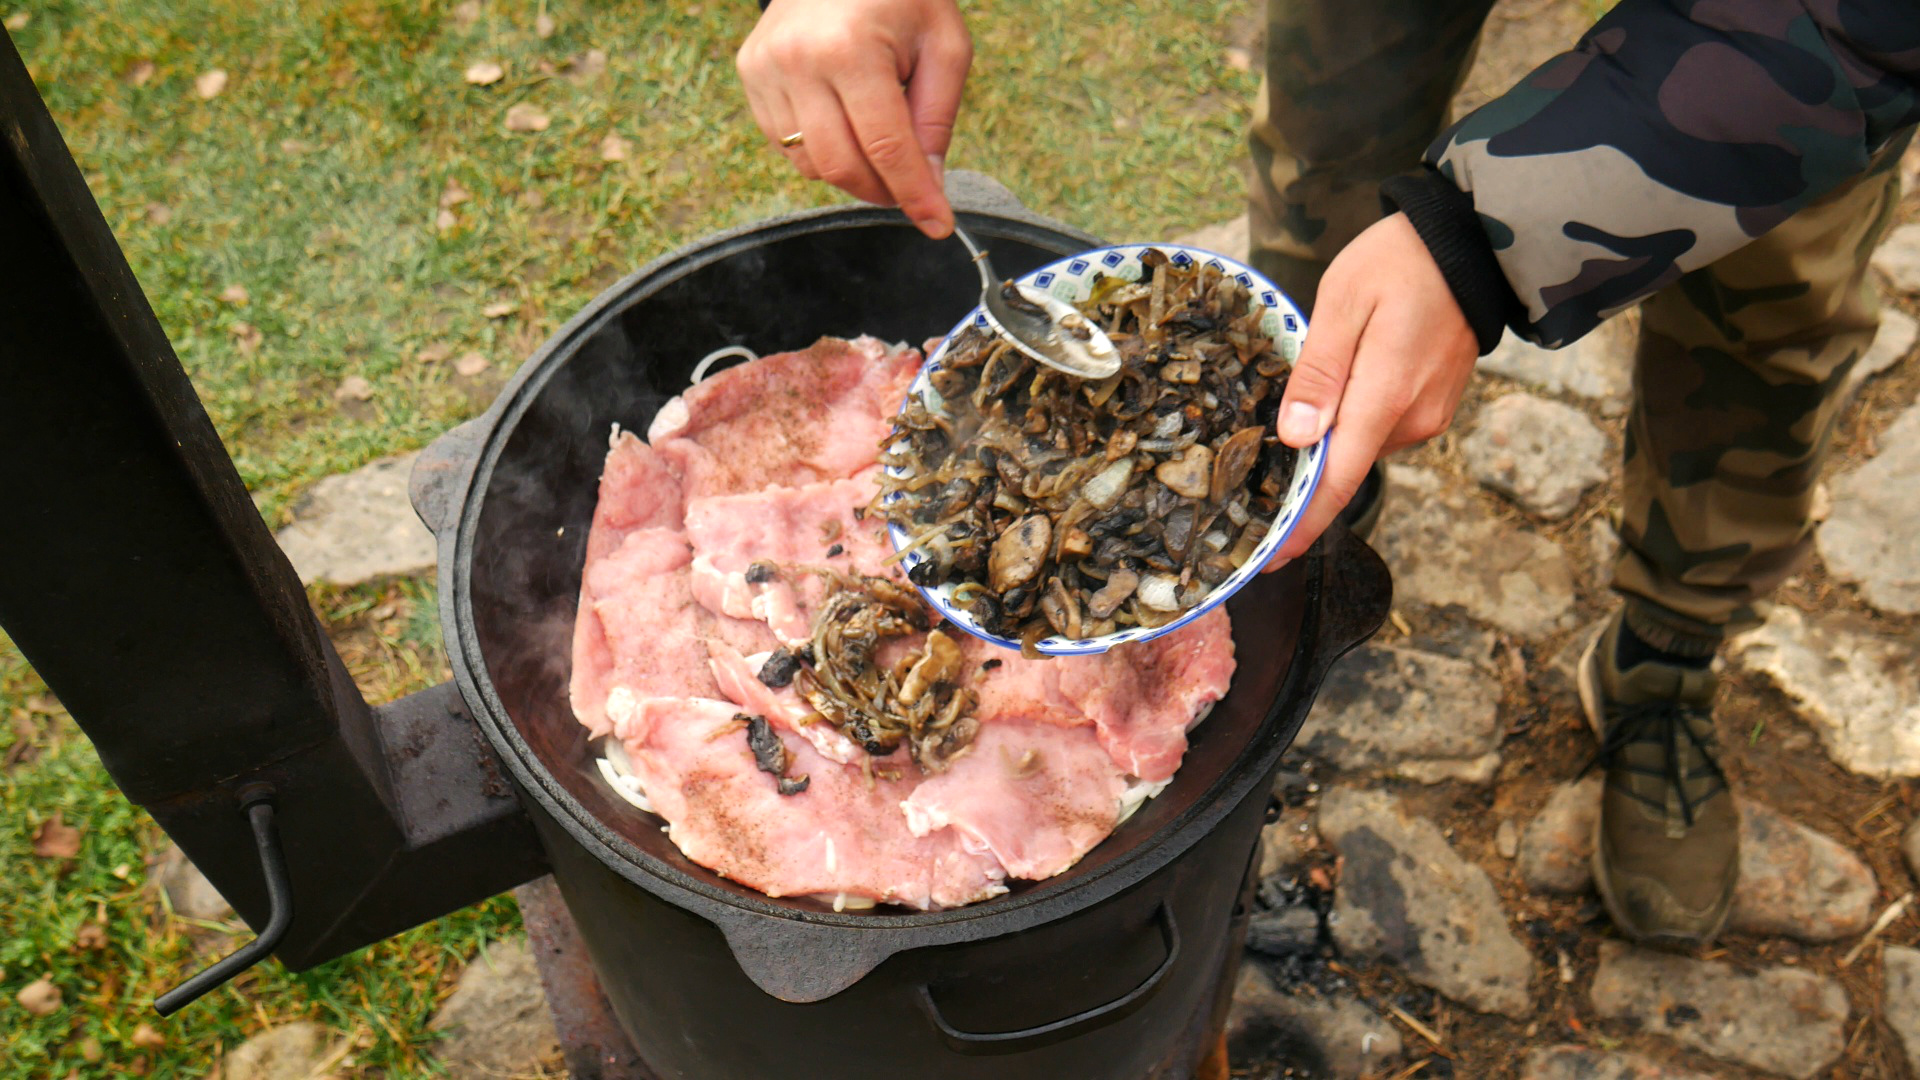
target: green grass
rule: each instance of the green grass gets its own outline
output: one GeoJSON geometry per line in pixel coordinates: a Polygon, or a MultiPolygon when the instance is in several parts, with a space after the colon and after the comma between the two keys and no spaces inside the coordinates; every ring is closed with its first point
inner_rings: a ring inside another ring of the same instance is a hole
{"type": "MultiPolygon", "coordinates": [[[[558,30],[545,41],[533,32],[538,0],[490,0],[465,24],[449,0],[0,0],[0,17],[28,17],[12,34],[263,514],[277,527],[313,480],[423,443],[486,406],[508,373],[597,291],[647,260],[715,230],[842,197],[796,177],[759,137],[737,89],[730,56],[755,15],[751,0],[546,2],[558,30]],[[552,126],[537,134],[507,133],[502,118],[519,101],[548,113],[552,126]],[[481,59],[502,62],[507,77],[489,88],[465,84],[463,69],[481,59]],[[230,73],[228,88],[211,102],[194,96],[194,78],[216,66],[230,73]],[[371,401],[337,404],[332,390],[355,374],[373,385],[371,401]],[[473,349],[493,363],[478,379],[457,376],[449,359],[473,349]],[[449,181],[468,193],[449,229],[435,225],[449,181]],[[602,162],[598,145],[610,133],[630,142],[627,162],[602,162]],[[587,78],[569,61],[596,48],[607,54],[604,72],[587,78]],[[234,284],[247,290],[241,305],[219,299],[234,284]],[[503,301],[513,313],[488,319],[482,309],[503,301]]],[[[166,1024],[164,1047],[142,1050],[130,1042],[154,995],[200,966],[193,927],[167,913],[146,885],[146,864],[165,844],[150,818],[121,799],[71,720],[34,711],[46,689],[0,636],[0,755],[27,743],[38,754],[0,773],[0,1077],[203,1076],[222,1049],[275,1022],[318,1019],[352,1044],[337,1075],[414,1076],[431,1072],[425,1022],[461,967],[483,943],[517,928],[511,899],[495,899],[311,972],[291,976],[272,963],[166,1024]],[[31,855],[32,831],[55,811],[86,830],[73,863],[31,855]],[[49,973],[65,995],[60,1011],[36,1018],[13,1001],[20,987],[49,973]],[[81,925],[105,917],[105,948],[76,947],[81,925]]],[[[1219,0],[1093,5],[1074,0],[968,5],[978,55],[950,164],[994,174],[1033,208],[1110,238],[1160,238],[1239,213],[1241,125],[1258,79],[1223,62],[1251,9],[1219,0]]],[[[357,679],[377,699],[444,679],[430,587],[396,582],[312,592],[357,679]]]]}

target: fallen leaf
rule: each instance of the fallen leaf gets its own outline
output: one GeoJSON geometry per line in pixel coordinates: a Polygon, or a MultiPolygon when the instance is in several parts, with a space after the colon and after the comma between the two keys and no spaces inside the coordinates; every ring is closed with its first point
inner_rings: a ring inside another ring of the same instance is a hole
{"type": "Polygon", "coordinates": [[[452,353],[451,346],[443,342],[438,342],[421,347],[415,354],[415,359],[421,362],[430,363],[435,363],[446,360],[452,353]]]}
{"type": "Polygon", "coordinates": [[[27,710],[32,713],[53,716],[66,711],[56,697],[50,694],[39,694],[28,697],[24,703],[27,710]]]}
{"type": "Polygon", "coordinates": [[[149,1050],[155,1050],[163,1048],[166,1044],[166,1039],[147,1023],[140,1023],[136,1028],[130,1039],[131,1043],[138,1048],[149,1050]]]}
{"type": "Polygon", "coordinates": [[[1226,48],[1225,53],[1226,64],[1235,71],[1244,72],[1251,71],[1251,54],[1249,50],[1238,46],[1226,48]]]}
{"type": "Polygon", "coordinates": [[[488,305],[482,309],[483,316],[490,319],[504,318],[517,310],[518,305],[511,301],[501,301],[488,305]]]}
{"type": "Polygon", "coordinates": [[[556,23],[552,16],[542,10],[536,17],[534,25],[537,36],[542,39],[550,38],[556,32],[556,23]]]}
{"type": "Polygon", "coordinates": [[[66,825],[63,821],[62,812],[57,811],[34,831],[32,842],[32,849],[35,855],[44,858],[72,858],[77,856],[80,850],[82,831],[78,828],[66,825]]]}
{"type": "Polygon", "coordinates": [[[453,8],[453,17],[456,23],[461,26],[470,26],[480,18],[482,11],[479,0],[464,0],[453,8]]]}
{"type": "Polygon", "coordinates": [[[457,179],[449,178],[440,196],[438,206],[449,209],[468,201],[471,197],[469,192],[463,187],[457,179]]]}
{"type": "Polygon", "coordinates": [[[281,141],[279,147],[282,152],[290,156],[297,156],[307,152],[312,148],[309,144],[301,140],[289,138],[281,141]]]}
{"type": "Polygon", "coordinates": [[[630,142],[618,134],[609,134],[601,141],[599,149],[601,160],[608,162],[619,162],[628,160],[630,153],[630,142]]]}
{"type": "Polygon", "coordinates": [[[384,622],[393,618],[398,610],[397,605],[391,601],[380,605],[369,611],[369,617],[377,622],[384,622]]]}
{"type": "Polygon", "coordinates": [[[452,210],[443,208],[436,212],[435,224],[436,232],[447,233],[458,226],[458,218],[452,210]]]}
{"type": "Polygon", "coordinates": [[[129,84],[135,87],[143,86],[150,81],[157,71],[156,65],[151,60],[142,60],[133,65],[126,74],[126,79],[129,84]]]}
{"type": "Polygon", "coordinates": [[[465,70],[464,77],[466,82],[473,85],[484,86],[491,85],[502,80],[504,76],[504,70],[501,64],[491,61],[481,61],[470,66],[465,70]]]}
{"type": "Polygon", "coordinates": [[[334,400],[341,401],[349,399],[364,402],[370,400],[374,395],[374,388],[368,380],[358,375],[352,375],[343,379],[333,393],[334,400]]]}
{"type": "Polygon", "coordinates": [[[104,948],[108,942],[106,927],[98,922],[88,922],[82,924],[76,933],[74,944],[76,948],[92,951],[104,948]]]}
{"type": "Polygon", "coordinates": [[[608,65],[608,54],[602,49],[594,48],[572,56],[565,66],[567,76],[576,83],[584,83],[594,80],[604,73],[608,65]]]}
{"type": "Polygon", "coordinates": [[[17,765],[29,763],[37,759],[40,753],[38,742],[41,731],[40,726],[25,709],[17,709],[11,714],[14,741],[0,761],[0,766],[9,771],[17,765]]]}
{"type": "Polygon", "coordinates": [[[31,13],[23,10],[10,14],[4,21],[4,25],[7,30],[17,32],[24,29],[31,22],[31,13]]]}
{"type": "Polygon", "coordinates": [[[81,1041],[79,1048],[83,1060],[89,1063],[98,1063],[102,1061],[104,1056],[103,1048],[97,1038],[90,1036],[81,1041]]]}
{"type": "Polygon", "coordinates": [[[49,1015],[59,1009],[62,1001],[61,991],[48,979],[44,977],[28,984],[17,993],[16,1001],[31,1014],[38,1016],[49,1015]]]}
{"type": "Polygon", "coordinates": [[[551,125],[549,117],[530,104],[522,102],[514,105],[508,109],[505,118],[505,127],[512,132],[540,132],[545,130],[551,125]]]}
{"type": "Polygon", "coordinates": [[[478,375],[490,368],[490,361],[483,355],[477,351],[470,351],[457,359],[454,363],[454,369],[460,376],[470,378],[478,375]]]}
{"type": "Polygon", "coordinates": [[[163,226],[170,221],[172,213],[169,207],[164,204],[155,202],[147,204],[144,211],[147,221],[151,224],[157,226],[163,226]]]}
{"type": "Polygon", "coordinates": [[[250,298],[248,291],[243,285],[235,284],[229,286],[219,294],[219,299],[223,302],[235,305],[244,305],[248,303],[250,298]]]}
{"type": "Polygon", "coordinates": [[[250,354],[257,350],[263,341],[264,335],[258,328],[249,323],[242,321],[233,324],[229,329],[229,333],[233,335],[237,346],[243,354],[250,354]]]}
{"type": "Polygon", "coordinates": [[[110,873],[116,878],[123,881],[129,878],[131,871],[131,865],[124,863],[116,865],[110,873]]]}
{"type": "Polygon", "coordinates": [[[195,93],[203,100],[210,100],[220,95],[228,85],[229,77],[224,69],[212,69],[197,77],[195,81],[195,93]]]}

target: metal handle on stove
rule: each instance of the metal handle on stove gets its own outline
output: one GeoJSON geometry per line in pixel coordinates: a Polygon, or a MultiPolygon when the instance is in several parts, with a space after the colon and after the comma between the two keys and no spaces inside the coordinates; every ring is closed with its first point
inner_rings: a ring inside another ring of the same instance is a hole
{"type": "Polygon", "coordinates": [[[1181,952],[1181,941],[1176,922],[1166,902],[1162,901],[1155,909],[1155,921],[1160,931],[1166,956],[1154,971],[1127,993],[1106,1003],[1053,1022],[1008,1032],[980,1033],[959,1030],[942,1014],[929,986],[923,982],[917,989],[917,1002],[947,1043],[956,1050],[971,1054],[1015,1052],[1057,1042],[1083,1034],[1124,1018],[1141,1006],[1160,988],[1176,965],[1181,952]]]}
{"type": "Polygon", "coordinates": [[[249,819],[269,896],[270,912],[267,924],[253,941],[158,997],[153,1005],[160,1017],[170,1016],[270,955],[285,936],[293,921],[293,901],[287,865],[274,825],[273,789],[264,785],[252,785],[241,793],[241,806],[249,819]]]}

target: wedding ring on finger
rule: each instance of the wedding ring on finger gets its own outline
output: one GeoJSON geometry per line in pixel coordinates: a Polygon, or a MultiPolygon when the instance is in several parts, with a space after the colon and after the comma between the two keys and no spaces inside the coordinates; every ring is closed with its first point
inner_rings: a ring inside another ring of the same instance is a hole
{"type": "Polygon", "coordinates": [[[779,139],[779,144],[784,148],[792,148],[800,145],[803,141],[803,133],[796,132],[779,139]]]}

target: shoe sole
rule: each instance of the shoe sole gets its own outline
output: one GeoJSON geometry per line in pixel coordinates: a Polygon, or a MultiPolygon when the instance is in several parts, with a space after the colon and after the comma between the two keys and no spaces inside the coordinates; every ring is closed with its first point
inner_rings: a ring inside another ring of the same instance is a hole
{"type": "MultiPolygon", "coordinates": [[[[1731,902],[1710,928],[1697,934],[1642,930],[1629,919],[1609,886],[1610,879],[1602,841],[1600,816],[1596,814],[1593,830],[1590,866],[1595,886],[1615,926],[1638,944],[1679,949],[1699,948],[1709,944],[1723,931],[1731,911],[1731,902]]],[[[1603,714],[1599,700],[1598,648],[1605,635],[1606,623],[1602,622],[1594,631],[1577,667],[1576,684],[1583,711],[1597,740],[1604,740],[1603,714]]]]}

